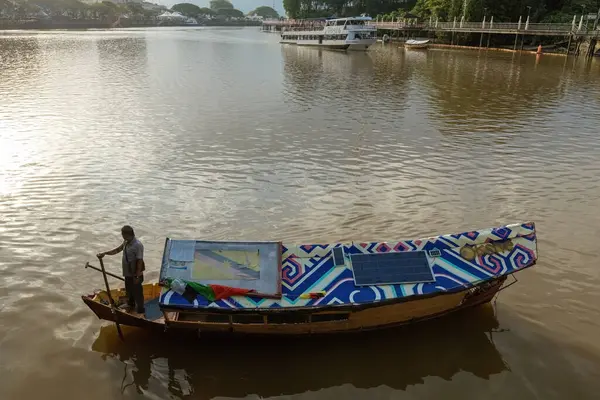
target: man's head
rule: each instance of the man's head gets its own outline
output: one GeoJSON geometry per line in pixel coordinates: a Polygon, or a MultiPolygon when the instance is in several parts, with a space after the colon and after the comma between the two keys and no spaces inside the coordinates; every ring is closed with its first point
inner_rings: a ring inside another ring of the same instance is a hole
{"type": "Polygon", "coordinates": [[[124,225],[121,230],[122,236],[125,241],[130,242],[135,236],[134,231],[132,227],[128,225],[124,225]]]}

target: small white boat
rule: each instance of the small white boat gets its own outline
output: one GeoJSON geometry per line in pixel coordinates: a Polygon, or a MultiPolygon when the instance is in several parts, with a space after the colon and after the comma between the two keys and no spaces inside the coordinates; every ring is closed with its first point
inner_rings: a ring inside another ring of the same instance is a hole
{"type": "Polygon", "coordinates": [[[368,24],[372,19],[369,17],[362,16],[355,17],[321,20],[308,20],[300,21],[298,26],[288,28],[282,31],[280,44],[293,44],[303,46],[311,46],[342,50],[367,50],[370,46],[376,42],[376,26],[368,24]]]}
{"type": "Polygon", "coordinates": [[[425,49],[429,46],[430,40],[426,39],[427,40],[416,40],[410,39],[405,42],[405,46],[406,48],[415,49],[425,49]]]}

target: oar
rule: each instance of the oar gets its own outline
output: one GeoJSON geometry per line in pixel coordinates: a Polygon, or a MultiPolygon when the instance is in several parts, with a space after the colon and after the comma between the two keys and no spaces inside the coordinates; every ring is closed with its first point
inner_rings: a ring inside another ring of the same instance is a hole
{"type": "Polygon", "coordinates": [[[111,295],[110,290],[109,284],[107,278],[107,273],[104,266],[103,262],[102,257],[98,257],[100,264],[106,288],[107,295],[109,299],[111,306],[111,310],[113,314],[116,327],[120,338],[124,340],[123,334],[121,330],[120,326],[118,322],[117,312],[115,303],[111,295]]]}
{"type": "MultiPolygon", "coordinates": [[[[124,278],[120,276],[113,274],[109,272],[106,272],[106,276],[107,275],[119,280],[124,281],[124,278]]],[[[90,268],[102,273],[103,272],[102,269],[98,268],[93,266],[88,263],[86,263],[85,268],[90,268]]]]}

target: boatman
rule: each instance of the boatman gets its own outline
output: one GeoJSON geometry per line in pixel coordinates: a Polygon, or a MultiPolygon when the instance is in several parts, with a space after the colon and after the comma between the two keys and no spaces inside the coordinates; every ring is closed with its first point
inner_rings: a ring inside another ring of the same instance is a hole
{"type": "Polygon", "coordinates": [[[97,254],[98,259],[108,255],[115,255],[123,251],[122,264],[122,270],[125,281],[125,287],[128,298],[128,303],[126,307],[130,310],[135,308],[136,312],[142,314],[145,312],[143,290],[142,284],[143,280],[143,272],[145,268],[143,257],[144,246],[135,236],[134,231],[131,226],[126,225],[122,227],[121,232],[124,242],[115,249],[97,254]]]}

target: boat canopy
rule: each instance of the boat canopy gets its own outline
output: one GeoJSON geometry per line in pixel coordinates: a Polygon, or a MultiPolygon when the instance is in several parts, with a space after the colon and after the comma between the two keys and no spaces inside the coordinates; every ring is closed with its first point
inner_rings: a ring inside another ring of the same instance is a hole
{"type": "Polygon", "coordinates": [[[160,274],[160,280],[175,279],[206,285],[219,285],[249,290],[261,296],[270,297],[281,297],[281,242],[230,242],[166,239],[160,274]]]}
{"type": "Polygon", "coordinates": [[[523,223],[500,227],[420,239],[388,242],[359,242],[293,245],[276,242],[210,242],[190,240],[167,240],[161,271],[161,278],[177,278],[207,285],[215,284],[256,291],[245,295],[216,299],[210,299],[199,295],[190,300],[170,289],[163,288],[160,298],[161,307],[183,309],[206,308],[229,309],[315,308],[337,306],[350,306],[402,299],[414,296],[426,296],[463,290],[489,280],[508,275],[534,264],[537,258],[537,241],[534,223],[523,223]]]}

